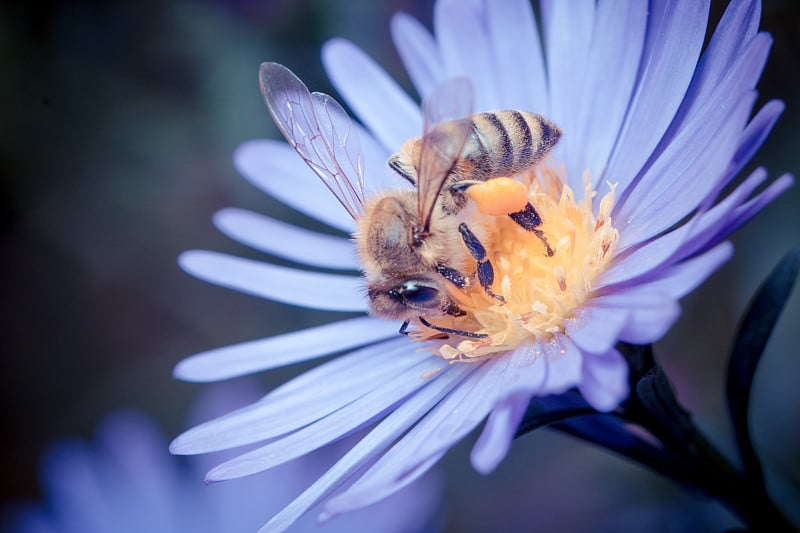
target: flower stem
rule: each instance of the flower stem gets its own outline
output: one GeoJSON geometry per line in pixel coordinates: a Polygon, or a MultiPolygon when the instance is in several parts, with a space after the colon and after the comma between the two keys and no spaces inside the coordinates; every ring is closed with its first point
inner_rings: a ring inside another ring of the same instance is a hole
{"type": "Polygon", "coordinates": [[[692,448],[699,462],[703,464],[709,476],[708,487],[701,487],[711,496],[720,500],[754,530],[761,531],[796,531],[796,529],[770,498],[764,486],[749,479],[731,464],[705,437],[696,426],[692,425],[693,430],[691,434],[692,448]]]}
{"type": "Polygon", "coordinates": [[[711,497],[718,499],[749,526],[755,530],[776,531],[795,531],[794,526],[771,500],[763,483],[751,479],[732,465],[730,461],[705,437],[693,421],[691,415],[678,403],[671,384],[660,366],[654,363],[650,369],[637,379],[633,394],[622,406],[619,414],[626,420],[640,425],[661,441],[664,447],[680,457],[689,471],[694,473],[687,481],[711,497]]]}

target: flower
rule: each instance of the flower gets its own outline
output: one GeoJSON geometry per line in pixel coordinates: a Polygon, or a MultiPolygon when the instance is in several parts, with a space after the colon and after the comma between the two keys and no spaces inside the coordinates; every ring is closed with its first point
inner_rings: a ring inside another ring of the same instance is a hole
{"type": "MultiPolygon", "coordinates": [[[[130,411],[118,411],[109,416],[100,426],[96,443],[91,444],[75,440],[66,440],[55,444],[44,462],[42,484],[47,504],[27,505],[12,512],[9,532],[21,533],[70,532],[90,533],[191,532],[197,533],[253,531],[300,487],[311,482],[330,459],[332,450],[326,450],[272,471],[266,476],[255,477],[241,482],[207,487],[198,482],[209,465],[207,458],[193,458],[187,464],[167,454],[165,438],[152,419],[141,413],[130,411]]],[[[294,531],[350,532],[367,529],[384,533],[414,531],[434,526],[433,519],[437,502],[438,478],[430,477],[381,504],[330,522],[320,529],[311,515],[295,524],[294,531]]],[[[254,398],[255,385],[238,383],[235,387],[228,385],[207,391],[196,407],[199,415],[205,417],[219,414],[254,398]]]]}
{"type": "MultiPolygon", "coordinates": [[[[536,111],[558,125],[563,134],[550,159],[524,180],[528,198],[542,217],[541,238],[519,237],[520,230],[507,219],[473,210],[463,216],[486,227],[487,255],[498,274],[492,287],[505,302],[473,287],[452,293],[467,315],[428,327],[420,320],[409,337],[397,335],[397,323],[366,316],[197,354],[177,365],[176,376],[190,381],[213,381],[348,351],[278,388],[257,403],[191,429],[172,442],[174,454],[202,453],[262,442],[261,446],[210,470],[208,481],[241,477],[276,466],[367,426],[371,432],[267,525],[279,530],[326,496],[324,517],[359,508],[388,496],[425,472],[458,440],[487,420],[472,453],[472,463],[480,472],[491,472],[505,455],[531,398],[576,388],[599,411],[613,410],[627,395],[627,366],[615,346],[620,341],[643,344],[661,339],[680,313],[678,302],[732,255],[732,246],[723,239],[794,183],[786,174],[754,194],[767,177],[765,169],[757,169],[728,193],[728,186],[761,145],[784,107],[779,101],[768,102],[751,118],[758,82],[772,39],[758,29],[760,5],[758,1],[733,0],[703,51],[709,3],[694,1],[542,3],[542,45],[531,6],[524,0],[491,3],[439,0],[435,6],[433,35],[410,16],[398,13],[392,21],[392,36],[416,90],[424,99],[451,77],[464,76],[473,83],[475,112],[504,109],[536,111]],[[442,329],[466,333],[441,340],[442,329]]],[[[422,112],[382,69],[348,41],[333,38],[323,48],[323,60],[331,82],[365,127],[355,126],[363,150],[365,186],[373,194],[399,186],[397,176],[385,170],[386,158],[422,131],[422,112]]],[[[361,277],[278,266],[206,251],[190,251],[180,257],[182,268],[202,279],[288,304],[344,312],[367,311],[361,277]]],[[[275,198],[339,230],[353,232],[353,221],[288,145],[274,141],[251,141],[238,149],[234,160],[242,174],[275,198]]],[[[310,267],[347,271],[360,269],[352,241],[312,232],[249,212],[226,208],[214,218],[220,229],[235,239],[276,256],[310,267]]]]}

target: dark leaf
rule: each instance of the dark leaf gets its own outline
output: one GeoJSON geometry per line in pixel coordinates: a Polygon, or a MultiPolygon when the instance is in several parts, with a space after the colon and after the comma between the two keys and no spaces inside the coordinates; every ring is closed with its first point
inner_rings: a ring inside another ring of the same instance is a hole
{"type": "Polygon", "coordinates": [[[641,407],[648,415],[641,418],[641,422],[663,442],[668,446],[675,450],[690,452],[687,446],[687,440],[693,433],[693,425],[689,413],[680,406],[669,381],[660,366],[656,365],[636,383],[635,393],[641,407]]]}
{"type": "Polygon", "coordinates": [[[728,407],[746,475],[754,482],[763,485],[763,473],[750,438],[748,419],[748,409],[751,389],[756,369],[768,340],[797,279],[800,268],[800,246],[796,246],[785,255],[756,292],[740,324],[729,362],[727,377],[727,393],[728,407]]]}
{"type": "Polygon", "coordinates": [[[635,390],[635,386],[641,378],[655,366],[654,358],[651,345],[637,345],[621,342],[616,345],[616,349],[624,356],[629,368],[629,380],[630,390],[635,390]]]}

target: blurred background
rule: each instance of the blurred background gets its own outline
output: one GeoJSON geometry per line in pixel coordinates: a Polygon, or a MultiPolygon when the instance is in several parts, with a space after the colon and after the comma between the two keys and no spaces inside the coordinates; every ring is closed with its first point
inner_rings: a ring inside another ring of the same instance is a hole
{"type": "MultiPolygon", "coordinates": [[[[180,272],[175,259],[184,249],[203,248],[256,257],[255,253],[226,239],[213,228],[210,216],[221,207],[237,206],[312,225],[239,178],[230,161],[234,148],[247,139],[278,136],[264,107],[257,87],[257,66],[266,59],[286,64],[313,89],[332,92],[320,65],[319,48],[328,37],[343,36],[357,43],[406,86],[410,87],[388,36],[389,18],[397,9],[407,11],[431,27],[432,0],[347,1],[189,0],[118,2],[40,0],[0,6],[0,172],[0,297],[2,316],[0,389],[4,434],[0,442],[3,464],[2,502],[39,498],[38,463],[49,444],[64,435],[91,438],[99,421],[117,407],[134,407],[151,414],[171,438],[184,429],[190,405],[202,386],[178,382],[171,377],[172,368],[182,357],[199,351],[328,321],[339,316],[292,308],[208,285],[180,272]]],[[[445,525],[450,532],[533,528],[567,531],[630,530],[691,530],[699,524],[732,524],[725,511],[624,460],[552,432],[538,431],[517,441],[500,469],[489,478],[476,474],[467,462],[471,438],[446,456],[445,525]]],[[[684,301],[683,318],[655,349],[684,402],[717,445],[733,453],[723,396],[725,363],[734,329],[751,294],[785,252],[800,241],[800,190],[796,186],[735,235],[736,257],[684,301]]],[[[800,480],[800,389],[795,385],[800,372],[800,291],[795,290],[756,375],[752,412],[756,443],[767,464],[772,488],[782,505],[799,521],[798,488],[788,480],[800,480]]],[[[764,0],[762,28],[774,35],[773,51],[760,85],[761,103],[778,97],[788,108],[753,163],[767,167],[772,177],[800,170],[800,4],[793,0],[764,0]]],[[[294,367],[259,376],[270,388],[303,369],[294,367]]],[[[716,22],[726,3],[714,1],[711,18],[716,22]]]]}

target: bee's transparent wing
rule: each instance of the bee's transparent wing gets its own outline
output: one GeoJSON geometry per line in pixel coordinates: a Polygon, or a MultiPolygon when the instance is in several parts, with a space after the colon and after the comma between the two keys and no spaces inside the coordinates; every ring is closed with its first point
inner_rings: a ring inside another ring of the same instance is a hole
{"type": "Polygon", "coordinates": [[[472,83],[466,78],[454,78],[445,82],[434,90],[423,103],[424,117],[424,130],[421,142],[418,176],[418,219],[426,230],[429,228],[431,216],[441,190],[451,170],[461,155],[463,148],[472,128],[471,118],[473,98],[472,83]]]}
{"type": "Polygon", "coordinates": [[[281,132],[298,153],[333,193],[353,218],[359,217],[364,210],[363,157],[359,141],[353,124],[341,105],[328,95],[321,93],[311,93],[300,79],[283,65],[268,62],[261,65],[259,75],[262,94],[268,110],[281,132]]]}

